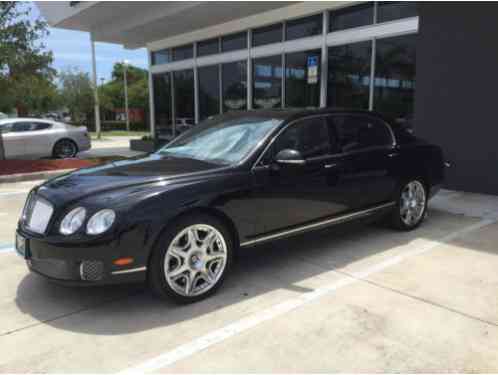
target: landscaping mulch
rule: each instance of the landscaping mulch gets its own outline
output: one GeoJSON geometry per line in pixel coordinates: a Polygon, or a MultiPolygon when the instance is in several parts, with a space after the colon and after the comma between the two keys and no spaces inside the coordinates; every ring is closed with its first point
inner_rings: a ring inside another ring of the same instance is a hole
{"type": "Polygon", "coordinates": [[[58,159],[50,160],[52,159],[32,160],[0,160],[0,176],[7,175],[51,171],[83,168],[98,165],[106,162],[124,159],[121,157],[113,157],[106,157],[86,159],[58,159]]]}

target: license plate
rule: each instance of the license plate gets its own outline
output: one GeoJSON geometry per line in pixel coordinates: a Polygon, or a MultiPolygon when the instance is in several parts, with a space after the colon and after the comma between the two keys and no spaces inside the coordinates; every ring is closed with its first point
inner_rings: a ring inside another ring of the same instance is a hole
{"type": "Polygon", "coordinates": [[[27,241],[24,237],[17,233],[16,236],[16,250],[19,255],[24,258],[27,258],[28,256],[27,245],[27,241]]]}

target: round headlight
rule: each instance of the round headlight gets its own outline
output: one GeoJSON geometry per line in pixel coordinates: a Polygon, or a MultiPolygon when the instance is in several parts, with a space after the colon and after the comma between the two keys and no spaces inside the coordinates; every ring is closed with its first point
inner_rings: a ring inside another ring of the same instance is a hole
{"type": "Polygon", "coordinates": [[[103,233],[109,229],[112,225],[115,219],[116,215],[114,211],[110,209],[104,209],[99,211],[92,216],[88,222],[87,227],[87,233],[91,235],[97,235],[103,233]]]}
{"type": "Polygon", "coordinates": [[[85,208],[81,207],[77,207],[69,212],[63,219],[60,226],[59,232],[64,235],[69,235],[73,234],[82,226],[86,216],[86,212],[85,208]]]}

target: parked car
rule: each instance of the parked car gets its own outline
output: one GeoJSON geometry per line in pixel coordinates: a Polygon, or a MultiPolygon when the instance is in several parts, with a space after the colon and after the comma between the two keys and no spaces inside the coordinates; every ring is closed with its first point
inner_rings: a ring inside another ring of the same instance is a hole
{"type": "Polygon", "coordinates": [[[147,281],[157,295],[188,303],[204,298],[219,288],[230,269],[235,252],[263,243],[355,220],[384,218],[399,230],[412,230],[419,226],[425,217],[428,199],[437,192],[443,180],[443,156],[440,148],[419,139],[390,123],[381,115],[373,112],[325,109],[308,111],[280,110],[230,113],[207,120],[177,138],[157,152],[141,158],[131,159],[80,170],[51,180],[31,191],[17,229],[17,251],[26,258],[29,269],[48,278],[69,284],[87,285],[147,281]]]}
{"type": "Polygon", "coordinates": [[[7,159],[32,159],[48,157],[61,158],[71,158],[76,156],[78,152],[89,150],[91,147],[91,141],[86,127],[77,127],[45,119],[22,118],[0,120],[0,131],[3,138],[5,157],[7,159]]]}
{"type": "Polygon", "coordinates": [[[0,120],[8,118],[8,115],[2,112],[0,112],[0,120]]]}

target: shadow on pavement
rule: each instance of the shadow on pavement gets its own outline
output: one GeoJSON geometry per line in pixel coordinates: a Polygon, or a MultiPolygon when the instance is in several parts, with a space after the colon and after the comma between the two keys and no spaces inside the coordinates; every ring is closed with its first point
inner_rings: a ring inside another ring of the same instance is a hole
{"type": "Polygon", "coordinates": [[[30,315],[39,321],[59,329],[96,335],[117,335],[143,331],[169,326],[201,317],[219,310],[232,307],[239,303],[282,289],[298,293],[306,293],[314,290],[297,284],[303,281],[326,274],[360,260],[376,256],[420,238],[438,241],[447,234],[470,224],[475,220],[438,211],[432,211],[429,220],[418,230],[411,232],[398,232],[376,225],[351,224],[305,235],[244,251],[236,260],[230,276],[216,295],[198,303],[187,305],[177,305],[172,302],[158,300],[148,291],[145,285],[128,285],[103,287],[71,288],[55,285],[33,274],[26,275],[17,289],[16,303],[21,312],[30,315]]]}

